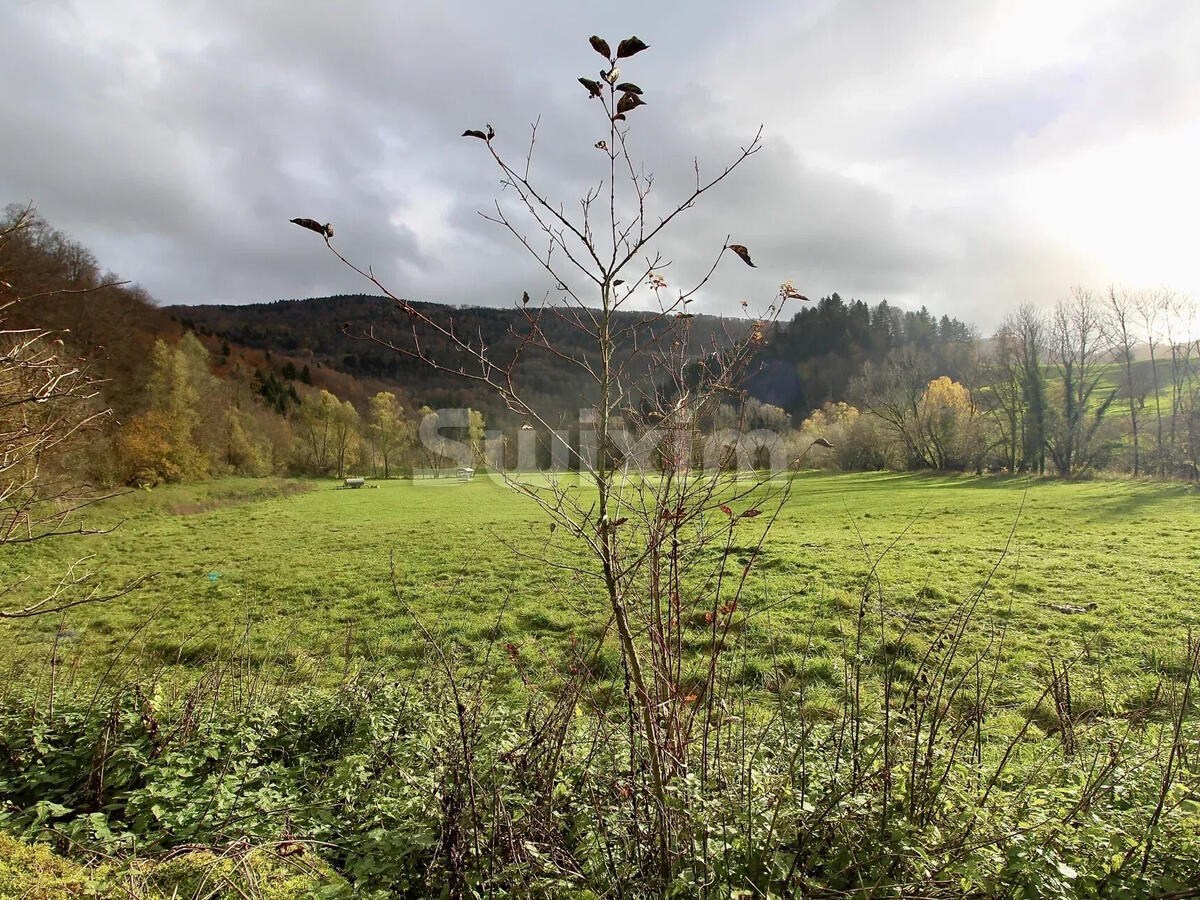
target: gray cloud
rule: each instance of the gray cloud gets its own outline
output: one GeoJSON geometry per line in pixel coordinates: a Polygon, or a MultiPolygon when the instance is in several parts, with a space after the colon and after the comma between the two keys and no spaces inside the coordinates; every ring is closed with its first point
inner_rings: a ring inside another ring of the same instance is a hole
{"type": "MultiPolygon", "coordinates": [[[[767,303],[785,277],[802,290],[929,306],[991,327],[1009,305],[1056,299],[1072,282],[1127,277],[1084,239],[1055,229],[1061,218],[1018,196],[1023,177],[1134,135],[1169,138],[1197,121],[1200,103],[1194,47],[1200,21],[1191,4],[1089,4],[1069,13],[943,3],[755,4],[739,18],[717,2],[656,4],[631,27],[625,16],[533,0],[512,4],[399,4],[185,3],[134,10],[125,4],[19,4],[9,13],[0,45],[0,79],[23,87],[0,95],[8,139],[0,199],[36,201],[44,215],[164,302],[245,302],[367,289],[328,255],[315,237],[286,224],[296,214],[335,222],[338,245],[405,296],[456,303],[508,304],[524,290],[540,295],[548,281],[510,236],[478,215],[498,197],[498,179],[482,144],[457,137],[464,128],[495,124],[504,153],[523,160],[531,122],[541,116],[532,169],[549,194],[567,204],[604,176],[593,142],[605,131],[575,79],[603,63],[585,44],[593,30],[615,39],[634,30],[653,46],[623,68],[646,88],[650,105],[631,116],[631,142],[655,176],[654,209],[667,209],[690,188],[694,155],[713,173],[764,123],[764,150],[680,219],[659,248],[673,263],[664,271],[673,287],[702,276],[727,235],[753,248],[758,270],[725,260],[696,302],[705,311],[733,312],[741,298],[767,303]]],[[[1200,289],[1200,271],[1185,267],[1182,289],[1200,289]]]]}

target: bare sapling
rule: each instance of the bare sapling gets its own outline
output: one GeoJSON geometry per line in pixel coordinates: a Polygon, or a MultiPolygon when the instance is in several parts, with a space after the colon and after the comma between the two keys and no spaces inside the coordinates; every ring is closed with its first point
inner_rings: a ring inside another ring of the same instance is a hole
{"type": "Polygon", "coordinates": [[[614,632],[637,757],[630,760],[630,780],[645,777],[657,876],[667,881],[687,839],[684,818],[670,798],[676,782],[698,764],[705,778],[717,733],[731,721],[722,683],[722,657],[735,624],[746,615],[753,565],[789,491],[791,465],[781,439],[750,451],[737,434],[713,435],[718,409],[740,416],[746,396],[743,383],[788,301],[806,299],[788,282],[756,312],[744,300],[745,320],[726,321],[705,341],[694,335],[691,308],[722,261],[734,256],[738,265],[755,266],[749,249],[726,235],[707,266],[680,288],[658,243],[671,226],[761,149],[761,128],[713,175],[705,177],[696,161],[690,191],[659,210],[652,177],[637,160],[631,136],[638,119],[654,113],[646,92],[620,71],[648,47],[634,36],[615,45],[595,36],[589,43],[604,62],[596,77],[581,77],[580,103],[591,103],[599,128],[585,139],[594,146],[599,173],[572,211],[541,188],[533,171],[540,133],[535,123],[519,157],[510,156],[492,125],[465,130],[462,137],[478,141],[497,169],[504,197],[481,216],[505,230],[542,272],[549,287],[536,302],[524,291],[512,350],[503,354],[392,291],[371,269],[353,262],[331,244],[332,227],[305,218],[296,223],[320,234],[335,256],[386,295],[412,326],[407,340],[387,342],[370,331],[357,336],[382,343],[437,370],[485,385],[550,445],[571,471],[537,473],[508,469],[501,455],[491,461],[508,484],[535,502],[551,520],[551,565],[594,587],[599,603],[590,610],[601,635],[614,632]],[[521,392],[521,360],[539,352],[585,372],[590,389],[575,440],[555,427],[561,411],[539,407],[521,392]],[[547,335],[550,322],[582,333],[591,351],[581,358],[547,335]],[[455,350],[453,364],[428,352],[430,337],[455,350]],[[592,490],[572,489],[579,478],[592,490]]]}

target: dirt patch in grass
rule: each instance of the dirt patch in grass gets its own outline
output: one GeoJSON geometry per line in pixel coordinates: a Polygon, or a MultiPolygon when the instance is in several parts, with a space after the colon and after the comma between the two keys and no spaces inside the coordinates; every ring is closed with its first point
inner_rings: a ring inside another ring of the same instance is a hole
{"type": "Polygon", "coordinates": [[[167,511],[170,515],[181,516],[193,515],[265,500],[305,493],[314,489],[315,485],[308,483],[287,482],[249,491],[197,500],[174,503],[167,507],[167,511]]]}

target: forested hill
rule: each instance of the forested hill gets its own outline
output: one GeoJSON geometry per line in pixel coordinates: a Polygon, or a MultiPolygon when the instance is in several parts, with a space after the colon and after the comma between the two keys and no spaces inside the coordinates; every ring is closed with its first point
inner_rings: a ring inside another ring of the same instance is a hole
{"type": "MultiPolygon", "coordinates": [[[[340,296],[244,305],[173,306],[165,309],[182,327],[217,336],[232,343],[308,361],[311,365],[393,384],[416,403],[433,407],[471,406],[486,413],[489,422],[502,423],[512,416],[486,388],[454,375],[435,372],[420,361],[375,342],[352,337],[373,329],[377,338],[410,348],[412,339],[408,320],[387,298],[365,295],[340,296]]],[[[770,337],[759,369],[749,383],[753,396],[783,408],[798,421],[825,402],[846,399],[850,382],[868,361],[880,361],[893,349],[910,348],[931,356],[961,359],[961,353],[947,352],[975,341],[971,327],[945,316],[938,319],[924,310],[904,311],[883,302],[872,307],[861,301],[845,301],[836,294],[801,308],[790,321],[780,323],[770,337]]],[[[591,398],[587,375],[544,351],[528,351],[520,365],[520,387],[535,406],[570,413],[591,398]]],[[[526,322],[521,310],[477,307],[462,308],[416,303],[440,323],[452,322],[459,333],[482,336],[497,360],[507,359],[516,345],[512,332],[523,333],[526,322]]],[[[697,355],[745,327],[743,320],[697,315],[690,323],[691,342],[697,355]]],[[[548,338],[570,356],[590,358],[594,352],[585,334],[552,314],[542,320],[548,338]]],[[[425,351],[439,363],[453,365],[455,350],[431,334],[422,338],[425,351]]],[[[627,325],[650,313],[621,313],[627,325]]]]}
{"type": "MultiPolygon", "coordinates": [[[[433,370],[429,365],[380,342],[411,349],[414,343],[410,321],[388,298],[366,295],[338,296],[245,305],[174,306],[165,310],[183,326],[239,344],[305,361],[316,374],[320,368],[332,368],[361,379],[375,379],[393,384],[418,406],[474,408],[483,412],[489,424],[511,424],[513,417],[490,389],[466,378],[433,370]],[[372,330],[377,341],[360,337],[372,330]]],[[[521,393],[534,408],[554,410],[573,417],[581,406],[594,402],[594,387],[587,373],[544,350],[525,348],[517,369],[521,393]]],[[[414,301],[413,305],[458,334],[481,338],[494,362],[506,365],[519,345],[516,336],[530,330],[524,313],[514,308],[456,307],[414,301]]],[[[548,311],[539,325],[549,341],[566,356],[596,362],[594,339],[561,316],[548,311]]],[[[697,314],[688,327],[692,352],[699,357],[712,347],[729,342],[727,334],[741,332],[746,324],[697,314]]],[[[431,329],[421,329],[421,351],[440,364],[455,368],[467,362],[451,343],[431,329]]],[[[618,313],[618,328],[654,318],[649,312],[618,313]]],[[[641,337],[660,333],[675,325],[673,318],[646,325],[641,337]]]]}

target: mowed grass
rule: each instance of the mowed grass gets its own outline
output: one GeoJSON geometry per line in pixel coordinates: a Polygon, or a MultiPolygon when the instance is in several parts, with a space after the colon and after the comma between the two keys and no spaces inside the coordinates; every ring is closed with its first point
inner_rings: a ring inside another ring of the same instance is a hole
{"type": "MultiPolygon", "coordinates": [[[[200,666],[240,645],[253,661],[283,665],[292,681],[332,679],[354,669],[410,670],[427,659],[406,605],[465,657],[477,658],[495,641],[518,643],[526,660],[552,659],[572,635],[593,636],[603,624],[603,598],[587,583],[529,558],[543,553],[567,563],[581,550],[561,529],[553,535],[535,504],[499,483],[479,477],[473,483],[378,481],[363,490],[341,490],[329,482],[234,479],[136,492],[110,501],[90,518],[95,525],[121,524],[109,534],[63,538],[2,550],[10,575],[30,578],[20,591],[29,596],[81,555],[110,585],[149,572],[159,573],[150,584],[109,604],[80,606],[58,616],[0,624],[0,657],[28,678],[43,677],[57,633],[59,670],[101,673],[119,656],[119,672],[200,666]],[[389,573],[389,557],[395,553],[397,598],[389,573]]],[[[914,660],[953,611],[987,584],[971,627],[971,647],[993,640],[1004,683],[999,697],[1027,703],[1043,689],[1053,660],[1080,659],[1073,686],[1080,701],[1117,709],[1145,703],[1182,657],[1188,629],[1200,625],[1196,588],[1200,565],[1200,492],[1191,486],[1103,480],[1084,482],[874,473],[800,476],[771,534],[740,610],[736,679],[765,694],[802,682],[832,703],[840,696],[846,651],[868,575],[875,566],[867,625],[877,635],[883,621],[898,656],[914,660]],[[1064,604],[1095,609],[1071,614],[1054,608],[1064,604]]],[[[515,683],[515,670],[503,651],[490,656],[497,683],[515,683]]],[[[742,523],[734,559],[742,559],[765,517],[742,523]]],[[[603,651],[615,670],[615,647],[603,651]]]]}

